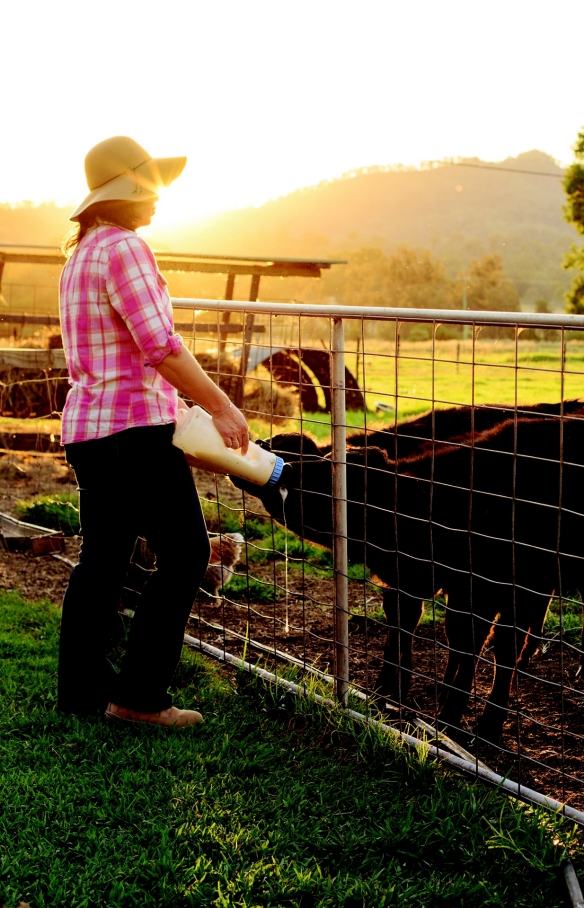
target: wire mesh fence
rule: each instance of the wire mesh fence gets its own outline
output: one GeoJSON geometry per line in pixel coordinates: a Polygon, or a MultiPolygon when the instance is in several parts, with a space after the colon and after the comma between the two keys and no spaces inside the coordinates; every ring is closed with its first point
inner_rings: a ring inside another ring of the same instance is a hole
{"type": "MultiPolygon", "coordinates": [[[[584,404],[580,402],[584,364],[584,319],[576,317],[227,302],[174,299],[175,317],[187,344],[205,368],[246,413],[254,436],[286,460],[281,489],[238,488],[238,481],[198,471],[197,482],[212,541],[212,560],[192,615],[189,634],[215,651],[255,661],[277,674],[294,667],[298,679],[317,675],[346,704],[379,714],[387,725],[432,741],[480,772],[512,779],[520,796],[531,788],[570,806],[574,817],[584,822],[584,697],[581,592],[584,586],[584,404]]],[[[72,489],[64,460],[37,443],[34,465],[27,467],[42,491],[72,489]]],[[[19,490],[18,465],[9,459],[16,446],[5,439],[0,467],[0,489],[6,509],[19,490]]],[[[138,546],[133,587],[153,565],[138,546]]],[[[125,603],[139,609],[139,596],[125,603]]]]}
{"type": "Polygon", "coordinates": [[[222,478],[201,480],[210,530],[221,534],[215,543],[216,581],[197,602],[190,631],[202,641],[236,654],[248,651],[276,666],[288,663],[331,680],[342,702],[365,700],[396,728],[414,729],[473,762],[580,810],[584,809],[582,636],[584,407],[580,402],[584,340],[579,319],[511,315],[347,310],[343,308],[238,304],[241,334],[221,335],[225,305],[174,301],[179,308],[193,308],[192,350],[229,393],[239,398],[255,434],[286,460],[282,490],[236,490],[222,478]]]}

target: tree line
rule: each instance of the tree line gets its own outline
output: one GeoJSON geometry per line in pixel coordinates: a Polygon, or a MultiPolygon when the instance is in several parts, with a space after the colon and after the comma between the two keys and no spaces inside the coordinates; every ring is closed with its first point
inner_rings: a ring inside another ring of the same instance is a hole
{"type": "MultiPolygon", "coordinates": [[[[580,234],[584,234],[584,127],[579,134],[574,149],[576,161],[566,170],[564,181],[564,188],[567,198],[564,213],[565,219],[574,226],[580,234]]],[[[570,290],[565,294],[568,312],[579,314],[584,313],[584,248],[573,243],[569,251],[564,258],[564,267],[568,270],[576,270],[570,290]]]]}
{"type": "Polygon", "coordinates": [[[322,278],[321,296],[345,305],[460,309],[466,306],[470,310],[516,311],[520,309],[518,291],[505,273],[502,257],[494,252],[471,262],[469,267],[454,279],[448,277],[444,265],[428,250],[419,250],[402,244],[393,254],[385,254],[380,248],[362,248],[347,254],[348,264],[334,268],[322,278]]]}

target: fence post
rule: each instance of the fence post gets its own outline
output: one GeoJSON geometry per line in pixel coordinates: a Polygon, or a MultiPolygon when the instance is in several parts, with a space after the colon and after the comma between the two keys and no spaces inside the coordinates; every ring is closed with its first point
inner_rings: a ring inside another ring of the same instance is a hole
{"type": "Polygon", "coordinates": [[[348,613],[347,504],[346,460],[346,411],[345,388],[344,325],[342,317],[335,317],[332,321],[331,354],[331,411],[332,435],[333,551],[334,581],[335,675],[335,684],[337,697],[343,706],[347,706],[349,681],[348,613]]]}

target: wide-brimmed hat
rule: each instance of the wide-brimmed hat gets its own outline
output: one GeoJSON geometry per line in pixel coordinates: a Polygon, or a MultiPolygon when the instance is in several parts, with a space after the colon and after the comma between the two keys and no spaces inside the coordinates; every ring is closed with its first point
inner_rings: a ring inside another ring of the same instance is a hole
{"type": "Polygon", "coordinates": [[[85,172],[90,193],[70,216],[70,220],[77,220],[80,214],[96,202],[116,200],[127,201],[144,201],[157,197],[161,189],[167,186],[181,174],[186,163],[186,157],[153,158],[136,142],[127,136],[116,136],[103,141],[90,150],[85,159],[85,172]]]}

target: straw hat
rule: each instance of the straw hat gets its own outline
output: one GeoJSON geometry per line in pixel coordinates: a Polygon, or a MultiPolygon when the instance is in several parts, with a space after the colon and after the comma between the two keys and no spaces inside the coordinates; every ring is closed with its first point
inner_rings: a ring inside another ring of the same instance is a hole
{"type": "Polygon", "coordinates": [[[70,220],[78,220],[80,214],[96,202],[111,200],[145,201],[158,196],[161,188],[168,185],[180,175],[186,163],[186,157],[153,158],[137,142],[126,136],[116,136],[103,141],[90,150],[85,159],[85,172],[90,193],[70,216],[70,220]]]}

